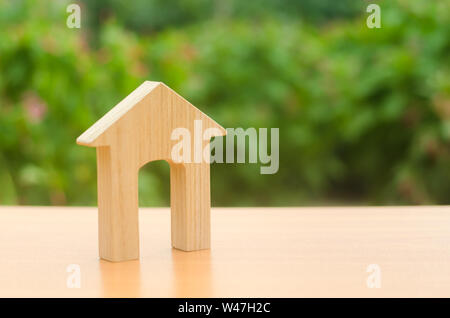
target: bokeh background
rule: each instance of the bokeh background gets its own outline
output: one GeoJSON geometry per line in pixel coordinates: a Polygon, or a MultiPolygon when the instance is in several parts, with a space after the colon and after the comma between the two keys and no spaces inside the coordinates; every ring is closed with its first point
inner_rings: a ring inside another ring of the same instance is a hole
{"type": "MultiPolygon", "coordinates": [[[[251,206],[450,204],[450,9],[448,0],[397,0],[383,1],[343,0],[144,0],[124,1],[0,0],[0,204],[49,205],[96,205],[96,162],[94,149],[76,145],[75,140],[82,132],[145,80],[163,81],[225,127],[280,127],[280,162],[278,174],[261,176],[259,164],[213,164],[212,169],[212,200],[214,206],[251,206]],[[381,6],[382,29],[368,29],[366,7],[371,1],[381,6]],[[71,1],[81,5],[81,29],[68,29],[66,7],[71,1]]],[[[139,176],[140,206],[164,206],[169,204],[169,166],[162,161],[145,165],[139,176]]]]}

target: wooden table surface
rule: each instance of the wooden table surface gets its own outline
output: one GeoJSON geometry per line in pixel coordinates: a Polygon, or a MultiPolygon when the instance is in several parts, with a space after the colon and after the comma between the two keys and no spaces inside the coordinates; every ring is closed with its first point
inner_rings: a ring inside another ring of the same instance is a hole
{"type": "Polygon", "coordinates": [[[0,297],[417,297],[450,297],[450,207],[301,208],[213,208],[212,213],[212,249],[198,252],[183,252],[170,248],[170,213],[168,208],[140,209],[141,256],[139,261],[112,263],[98,260],[97,223],[97,208],[37,207],[0,207],[0,297]],[[69,274],[66,270],[70,264],[80,265],[81,288],[67,288],[69,274]],[[369,288],[367,284],[368,277],[373,274],[366,271],[372,263],[380,269],[381,288],[369,288]]]}

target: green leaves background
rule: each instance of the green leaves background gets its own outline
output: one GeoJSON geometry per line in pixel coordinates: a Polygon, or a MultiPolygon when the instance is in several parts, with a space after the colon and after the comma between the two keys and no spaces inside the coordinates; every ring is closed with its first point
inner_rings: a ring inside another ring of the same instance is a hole
{"type": "MultiPolygon", "coordinates": [[[[382,9],[382,29],[367,29],[364,2],[346,1],[347,5],[334,6],[334,1],[261,1],[259,6],[253,1],[82,1],[82,29],[67,29],[65,8],[69,2],[59,1],[0,1],[0,186],[0,204],[67,205],[96,205],[96,177],[95,150],[75,145],[75,138],[146,79],[165,82],[225,127],[280,127],[280,169],[276,175],[260,175],[258,164],[215,164],[212,168],[212,205],[226,206],[265,205],[273,206],[331,204],[450,204],[450,13],[448,1],[377,1],[382,9]]],[[[156,162],[144,167],[140,173],[140,205],[169,205],[169,169],[166,163],[156,162]]]]}

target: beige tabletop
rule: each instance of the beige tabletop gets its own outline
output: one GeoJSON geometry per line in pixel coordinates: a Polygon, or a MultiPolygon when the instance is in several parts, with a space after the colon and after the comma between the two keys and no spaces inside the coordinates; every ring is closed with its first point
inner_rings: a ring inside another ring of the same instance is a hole
{"type": "Polygon", "coordinates": [[[97,215],[95,208],[39,207],[0,207],[0,297],[316,297],[450,297],[450,207],[300,208],[213,208],[212,213],[212,250],[185,252],[172,249],[170,243],[170,213],[168,208],[140,209],[141,256],[139,261],[112,263],[98,260],[97,215]]]}

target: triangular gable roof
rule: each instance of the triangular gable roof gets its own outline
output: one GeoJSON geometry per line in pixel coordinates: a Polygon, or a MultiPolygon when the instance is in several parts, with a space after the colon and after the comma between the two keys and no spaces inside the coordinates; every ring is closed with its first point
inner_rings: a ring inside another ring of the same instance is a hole
{"type": "Polygon", "coordinates": [[[202,115],[206,119],[210,121],[225,135],[226,133],[225,129],[185,99],[163,83],[162,82],[146,81],[137,88],[114,107],[88,129],[80,136],[77,139],[77,143],[81,145],[91,146],[96,140],[98,138],[121,118],[146,96],[159,86],[163,86],[164,88],[169,89],[171,93],[175,94],[202,115]]]}

